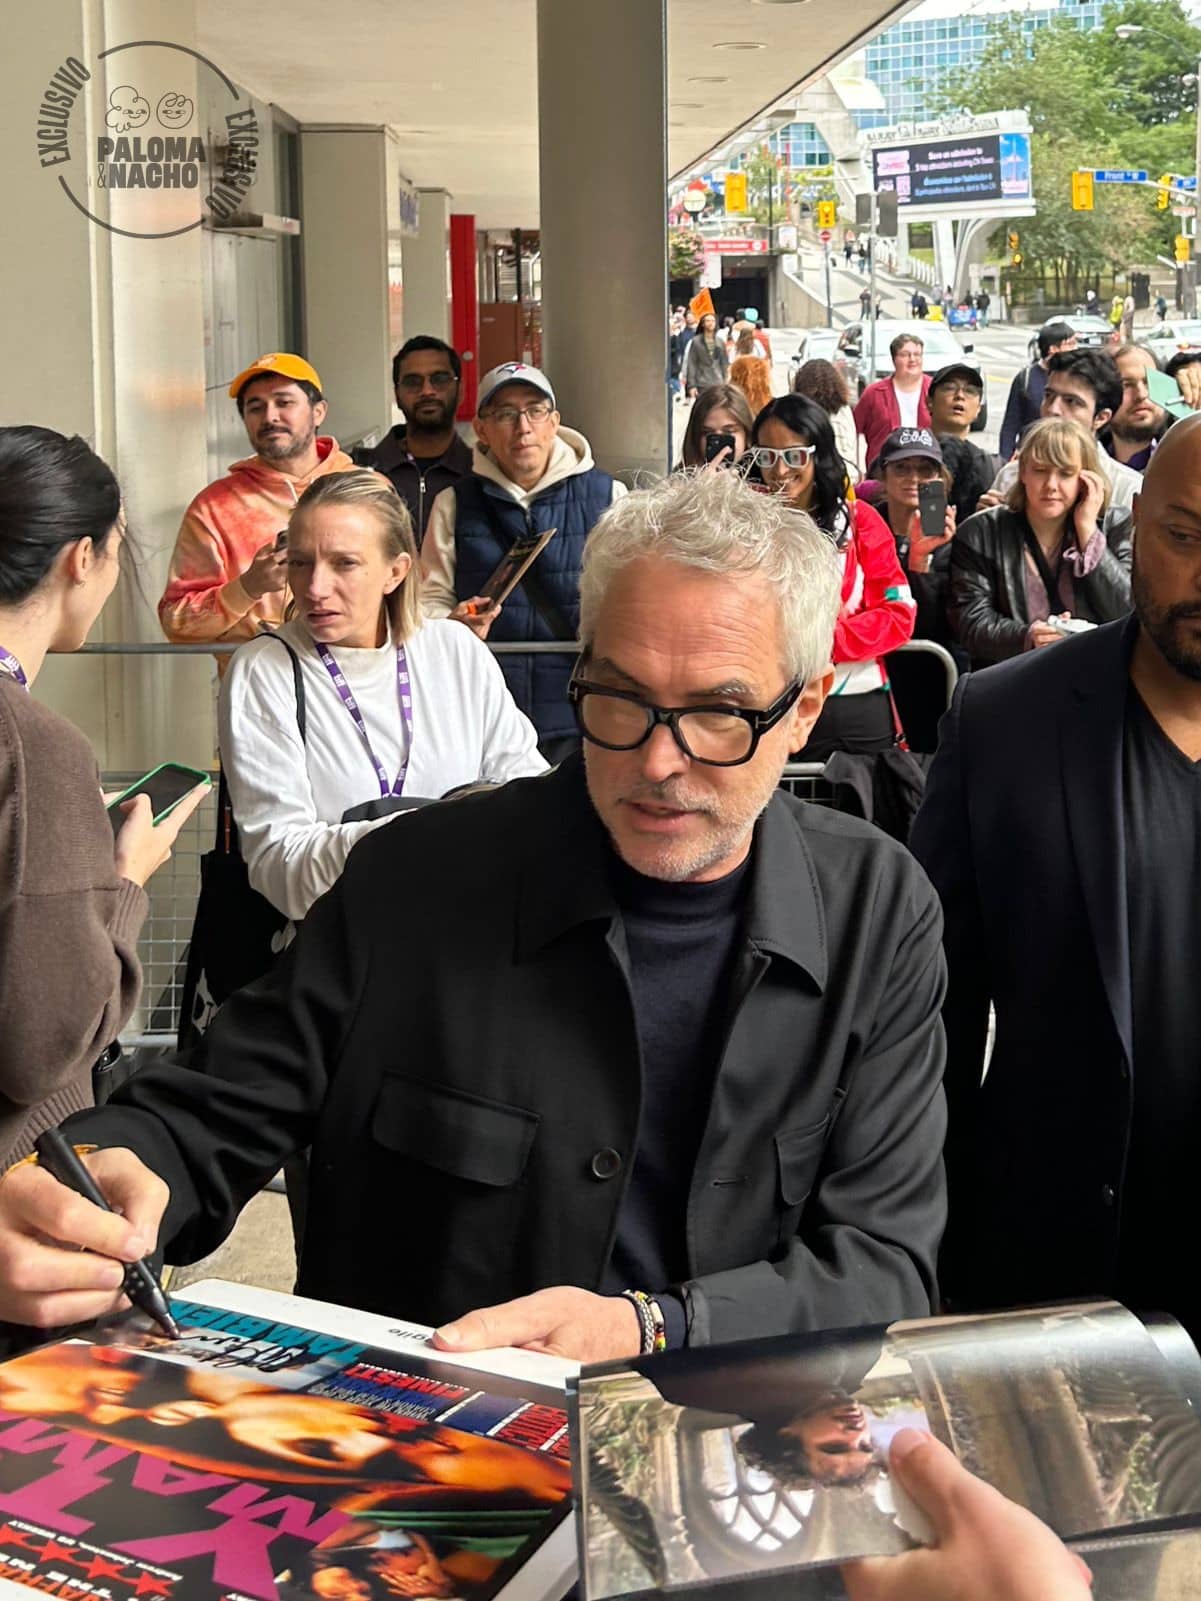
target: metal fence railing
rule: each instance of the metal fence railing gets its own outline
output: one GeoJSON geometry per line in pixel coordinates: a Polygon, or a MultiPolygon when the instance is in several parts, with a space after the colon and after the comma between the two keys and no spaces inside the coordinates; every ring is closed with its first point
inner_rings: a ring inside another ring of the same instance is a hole
{"type": "MultiPolygon", "coordinates": [[[[177,1032],[187,954],[200,887],[201,857],[213,847],[216,831],[217,790],[214,770],[214,788],[181,829],[170,861],[153,876],[147,887],[151,905],[138,946],[143,968],[143,1000],[120,1041],[126,1049],[163,1049],[172,1046],[177,1032]]],[[[784,768],[780,786],[798,798],[818,804],[830,804],[833,796],[821,763],[792,762],[784,768]]],[[[158,643],[126,644],[85,645],[83,653],[108,656],[203,655],[228,654],[235,646],[178,646],[158,643]]],[[[541,653],[577,654],[579,648],[577,642],[491,645],[496,654],[541,653]]],[[[909,649],[942,659],[948,703],[954,686],[957,671],[949,655],[939,646],[916,640],[909,649]]],[[[108,770],[101,775],[104,789],[111,792],[130,786],[142,773],[108,770]]]]}

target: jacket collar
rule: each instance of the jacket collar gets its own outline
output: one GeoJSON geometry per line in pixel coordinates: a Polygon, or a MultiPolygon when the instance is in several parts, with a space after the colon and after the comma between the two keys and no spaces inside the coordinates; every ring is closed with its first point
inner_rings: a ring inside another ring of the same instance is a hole
{"type": "MultiPolygon", "coordinates": [[[[575,928],[597,920],[611,925],[620,914],[607,869],[612,847],[588,796],[582,756],[574,756],[540,781],[556,792],[548,811],[555,820],[552,830],[540,835],[522,867],[515,938],[518,960],[524,960],[575,928]],[[547,872],[547,862],[556,864],[556,871],[547,872]]],[[[774,795],[755,829],[745,923],[745,940],[755,951],[792,962],[808,974],[819,990],[825,986],[828,968],[825,918],[814,865],[799,822],[782,796],[774,795]]]]}
{"type": "Polygon", "coordinates": [[[1056,647],[1072,665],[1071,694],[1064,700],[1060,734],[1063,791],[1070,840],[1091,926],[1104,991],[1128,1062],[1133,1060],[1132,986],[1128,932],[1123,804],[1123,745],[1130,658],[1139,628],[1134,615],[1056,647]]]}
{"type": "MultiPolygon", "coordinates": [[[[398,424],[389,431],[374,452],[372,464],[378,470],[385,472],[410,463],[406,424],[398,424]]],[[[472,448],[457,432],[444,454],[430,461],[429,466],[438,466],[462,477],[472,471],[472,448]]]]}

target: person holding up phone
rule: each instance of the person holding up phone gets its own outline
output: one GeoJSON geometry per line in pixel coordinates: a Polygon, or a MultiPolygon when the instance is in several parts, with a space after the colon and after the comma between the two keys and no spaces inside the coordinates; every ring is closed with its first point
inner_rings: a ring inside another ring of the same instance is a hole
{"type": "Polygon", "coordinates": [[[951,642],[946,617],[946,599],[949,579],[950,543],[956,528],[956,509],[948,503],[950,480],[939,442],[929,428],[900,428],[888,436],[872,469],[883,490],[877,504],[892,532],[901,566],[908,577],[917,609],[914,636],[947,645],[951,642]]]}
{"type": "Polygon", "coordinates": [[[138,1000],[141,977],[135,944],[148,907],[143,885],[168,858],[179,831],[204,792],[196,786],[156,828],[149,798],[128,799],[115,840],[100,792],[95,758],[81,732],[28,693],[47,655],[78,650],[117,581],[124,528],[119,487],[109,467],[83,442],[38,426],[0,427],[0,861],[0,1080],[0,1169],[28,1154],[38,1133],[92,1102],[91,1067],[124,1025],[138,1000]]]}
{"type": "Polygon", "coordinates": [[[828,414],[816,403],[794,394],[773,400],[755,419],[749,456],[749,474],[808,514],[837,545],[843,557],[842,607],[833,639],[834,685],[804,748],[804,760],[821,761],[837,750],[865,755],[890,748],[895,741],[895,722],[882,657],[912,638],[916,611],[889,529],[876,510],[852,492],[828,414]]]}
{"type": "Polygon", "coordinates": [[[1109,491],[1094,438],[1075,422],[1049,417],[1028,428],[1019,448],[1018,478],[1005,503],[969,517],[960,527],[951,547],[948,614],[951,631],[977,668],[1058,642],[1066,635],[1062,623],[1076,618],[1094,624],[1118,620],[1130,611],[1132,547],[1128,524],[1103,526],[1109,491]]]}
{"type": "Polygon", "coordinates": [[[753,424],[753,415],[743,392],[731,384],[721,383],[702,390],[694,402],[682,444],[681,466],[686,469],[711,468],[717,470],[731,467],[745,454],[753,424]]]}

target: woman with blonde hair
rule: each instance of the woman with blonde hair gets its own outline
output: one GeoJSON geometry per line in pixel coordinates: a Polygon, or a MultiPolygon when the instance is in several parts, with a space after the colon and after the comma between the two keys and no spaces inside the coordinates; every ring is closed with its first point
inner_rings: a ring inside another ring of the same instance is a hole
{"type": "Polygon", "coordinates": [[[491,651],[470,631],[447,619],[422,619],[415,540],[407,508],[390,485],[373,472],[357,471],[318,478],[300,498],[287,530],[287,571],[293,599],[284,627],[237,650],[221,690],[220,751],[251,884],[289,918],[299,919],[337,878],[354,843],[402,810],[475,782],[495,784],[545,771],[533,727],[515,705],[491,651]]]}
{"type": "Polygon", "coordinates": [[[977,668],[1035,649],[1044,648],[1081,629],[1120,618],[1130,611],[1132,550],[1128,524],[1106,530],[1102,525],[1109,493],[1094,437],[1074,422],[1049,417],[1034,424],[1023,437],[1018,456],[1018,478],[1005,503],[967,518],[952,540],[948,614],[951,630],[977,668]]]}

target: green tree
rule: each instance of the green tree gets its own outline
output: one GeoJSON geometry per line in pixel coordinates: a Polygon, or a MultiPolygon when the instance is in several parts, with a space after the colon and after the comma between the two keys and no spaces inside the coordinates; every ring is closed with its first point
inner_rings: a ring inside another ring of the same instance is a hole
{"type": "Polygon", "coordinates": [[[1075,168],[1117,167],[1192,173],[1197,85],[1181,81],[1197,65],[1201,35],[1176,0],[1124,0],[1106,7],[1100,27],[1085,32],[1062,13],[1038,28],[1016,15],[1000,21],[975,65],[945,78],[939,100],[944,112],[964,107],[980,113],[1014,107],[1027,107],[1032,127],[1032,165],[1037,215],[1004,222],[993,239],[999,252],[1008,228],[1019,229],[1026,270],[1034,268],[1052,278],[1056,299],[1077,299],[1088,280],[1169,254],[1178,223],[1169,211],[1156,211],[1154,189],[1096,185],[1094,212],[1072,212],[1069,180],[1075,168]],[[1115,31],[1121,23],[1145,27],[1149,31],[1123,41],[1115,31]]]}

